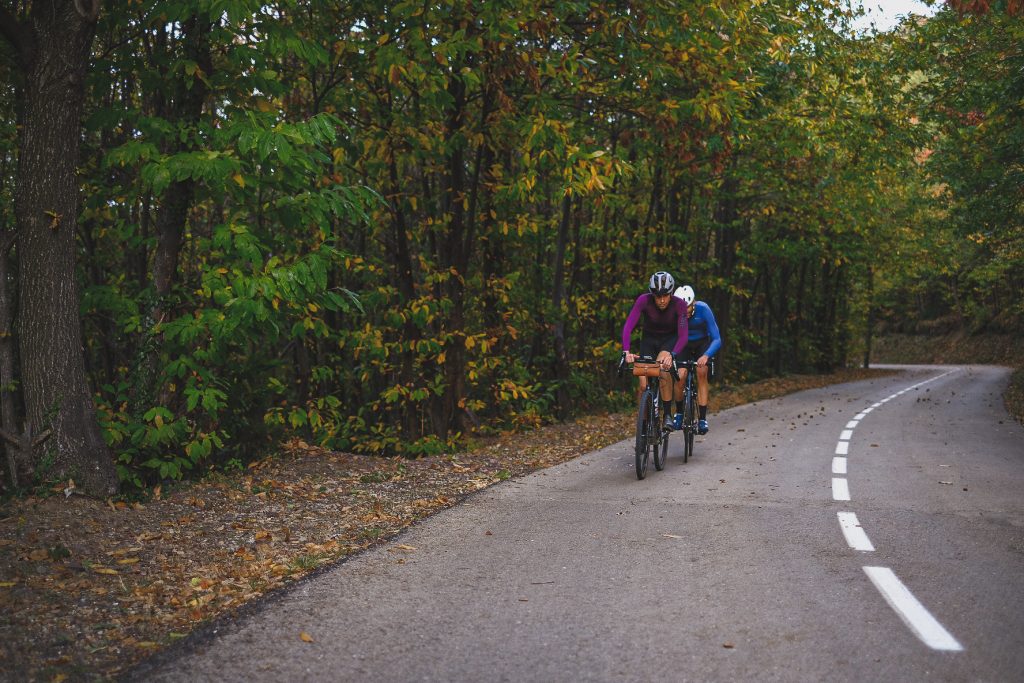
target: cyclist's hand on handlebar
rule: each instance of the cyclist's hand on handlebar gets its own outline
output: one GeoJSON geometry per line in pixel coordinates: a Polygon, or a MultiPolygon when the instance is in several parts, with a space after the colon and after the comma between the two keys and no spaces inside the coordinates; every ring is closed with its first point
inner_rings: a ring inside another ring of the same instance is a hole
{"type": "Polygon", "coordinates": [[[707,365],[709,361],[708,355],[703,355],[697,359],[696,363],[697,367],[703,367],[707,365]]]}
{"type": "Polygon", "coordinates": [[[637,356],[629,351],[624,351],[625,363],[631,364],[636,361],[637,356]]]}

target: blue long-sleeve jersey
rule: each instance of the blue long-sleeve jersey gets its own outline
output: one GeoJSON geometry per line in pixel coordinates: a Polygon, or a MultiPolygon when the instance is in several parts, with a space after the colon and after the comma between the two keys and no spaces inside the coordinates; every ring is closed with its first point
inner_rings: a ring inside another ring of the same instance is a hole
{"type": "Polygon", "coordinates": [[[704,340],[706,338],[710,338],[711,342],[704,354],[712,358],[721,347],[722,343],[720,333],[713,313],[710,307],[703,301],[695,301],[695,313],[689,320],[688,342],[690,343],[704,340]]]}

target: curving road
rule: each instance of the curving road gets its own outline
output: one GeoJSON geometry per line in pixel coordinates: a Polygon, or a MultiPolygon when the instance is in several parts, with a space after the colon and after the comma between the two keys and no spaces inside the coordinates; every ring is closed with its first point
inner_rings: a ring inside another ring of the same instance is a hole
{"type": "Polygon", "coordinates": [[[315,576],[217,633],[191,639],[133,672],[131,679],[166,681],[733,681],[1004,681],[1024,679],[1024,429],[1006,414],[1000,397],[1010,371],[992,366],[903,366],[893,377],[840,385],[740,407],[711,417],[712,432],[698,440],[695,458],[682,465],[679,439],[673,443],[667,468],[638,482],[632,472],[631,441],[623,442],[554,468],[493,487],[411,529],[392,543],[315,576]]]}

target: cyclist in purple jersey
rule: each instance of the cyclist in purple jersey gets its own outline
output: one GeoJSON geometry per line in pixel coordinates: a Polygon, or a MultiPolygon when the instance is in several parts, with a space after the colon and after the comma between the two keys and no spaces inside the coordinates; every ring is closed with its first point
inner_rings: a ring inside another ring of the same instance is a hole
{"type": "MultiPolygon", "coordinates": [[[[648,292],[637,297],[622,330],[622,346],[626,362],[633,363],[638,356],[631,352],[631,333],[643,319],[640,355],[653,357],[662,366],[661,399],[666,426],[674,425],[669,408],[672,400],[673,379],[670,372],[674,355],[679,353],[685,347],[688,337],[688,320],[685,304],[672,295],[676,283],[668,272],[660,271],[651,276],[648,292]]],[[[646,389],[646,377],[640,377],[639,393],[646,389]]]]}

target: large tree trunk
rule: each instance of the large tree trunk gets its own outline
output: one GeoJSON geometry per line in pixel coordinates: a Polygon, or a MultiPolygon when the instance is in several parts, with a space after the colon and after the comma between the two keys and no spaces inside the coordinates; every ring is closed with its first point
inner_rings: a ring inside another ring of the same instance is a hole
{"type": "Polygon", "coordinates": [[[4,33],[18,49],[24,83],[24,125],[21,133],[15,207],[18,231],[19,291],[19,346],[28,430],[37,434],[50,430],[50,436],[33,455],[37,472],[45,477],[73,478],[85,492],[102,497],[117,491],[117,478],[111,454],[102,438],[86,376],[79,313],[79,297],[75,274],[75,239],[79,192],[76,175],[85,79],[99,0],[86,9],[82,1],[52,0],[32,3],[30,16],[17,37],[10,32],[11,16],[0,17],[5,24],[4,33]]]}

